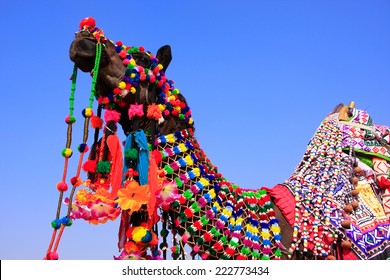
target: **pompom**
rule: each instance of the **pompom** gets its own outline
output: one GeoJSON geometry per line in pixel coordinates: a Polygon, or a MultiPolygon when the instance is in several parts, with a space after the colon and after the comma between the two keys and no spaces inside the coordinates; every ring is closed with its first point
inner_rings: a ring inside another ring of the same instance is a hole
{"type": "Polygon", "coordinates": [[[134,103],[136,104],[131,104],[129,108],[128,113],[129,119],[131,119],[135,116],[142,117],[144,115],[143,108],[143,104],[142,104],[134,103]]]}
{"type": "Polygon", "coordinates": [[[72,221],[70,218],[65,216],[66,217],[61,218],[61,223],[66,226],[71,226],[73,222],[72,221]]]}
{"type": "Polygon", "coordinates": [[[60,191],[66,191],[68,190],[68,186],[66,182],[59,182],[56,186],[57,190],[60,191]]]}
{"type": "Polygon", "coordinates": [[[57,220],[53,220],[51,223],[51,225],[54,229],[58,229],[62,226],[60,225],[62,224],[60,219],[55,219],[57,220]]]}
{"type": "Polygon", "coordinates": [[[122,81],[121,81],[118,86],[118,88],[122,90],[126,88],[126,83],[122,81]]]}
{"type": "Polygon", "coordinates": [[[65,121],[67,124],[72,124],[76,122],[76,118],[73,116],[66,116],[65,121]]]}
{"type": "Polygon", "coordinates": [[[90,108],[87,108],[83,109],[82,113],[83,117],[92,117],[94,114],[92,109],[90,108]]]}
{"type": "Polygon", "coordinates": [[[117,122],[120,120],[120,113],[113,110],[106,110],[104,114],[104,118],[106,122],[112,121],[117,122]]]}
{"type": "Polygon", "coordinates": [[[70,181],[73,186],[76,187],[80,186],[82,183],[82,179],[80,177],[74,176],[76,177],[72,177],[70,181]]]}
{"type": "Polygon", "coordinates": [[[73,153],[71,149],[67,148],[66,148],[62,150],[62,156],[66,157],[64,158],[69,158],[71,157],[73,153]]]}
{"type": "Polygon", "coordinates": [[[97,168],[97,172],[103,174],[108,174],[110,172],[111,166],[110,162],[108,161],[100,161],[99,163],[98,161],[97,168]]]}
{"type": "Polygon", "coordinates": [[[138,150],[135,148],[130,148],[125,150],[125,156],[126,160],[136,160],[138,157],[138,150]]]}
{"type": "Polygon", "coordinates": [[[47,253],[47,254],[45,259],[48,260],[58,260],[59,256],[57,252],[51,252],[47,253]]]}
{"type": "Polygon", "coordinates": [[[86,172],[95,173],[96,171],[96,161],[92,160],[89,160],[87,161],[83,164],[82,169],[86,172]]]}
{"type": "Polygon", "coordinates": [[[83,143],[78,146],[78,150],[81,154],[82,153],[88,152],[89,148],[87,144],[83,143]]]}
{"type": "Polygon", "coordinates": [[[89,29],[90,28],[94,28],[96,26],[96,22],[94,18],[92,17],[87,17],[83,19],[82,19],[79,24],[79,30],[83,30],[85,28],[89,29]]]}
{"type": "Polygon", "coordinates": [[[95,128],[101,129],[103,125],[103,120],[97,116],[93,116],[90,121],[91,121],[91,127],[95,129],[97,129],[95,128]]]}
{"type": "Polygon", "coordinates": [[[161,111],[159,107],[154,103],[150,105],[149,105],[147,109],[147,117],[150,118],[157,120],[162,117],[161,111]]]}

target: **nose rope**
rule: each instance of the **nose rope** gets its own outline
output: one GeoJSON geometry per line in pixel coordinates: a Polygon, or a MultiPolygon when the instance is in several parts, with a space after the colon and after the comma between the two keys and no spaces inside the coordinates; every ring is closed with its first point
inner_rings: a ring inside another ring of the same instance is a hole
{"type": "Polygon", "coordinates": [[[84,122],[83,142],[78,147],[80,154],[80,156],[76,174],[71,180],[72,188],[71,193],[69,197],[67,213],[63,218],[60,218],[61,209],[64,193],[68,190],[68,186],[66,182],[69,158],[74,154],[70,148],[72,140],[72,125],[76,122],[76,118],[74,116],[74,105],[76,85],[77,75],[77,67],[75,63],[71,78],[72,82],[69,100],[69,115],[64,119],[68,125],[67,132],[66,148],[61,152],[65,159],[63,171],[62,181],[56,185],[57,189],[60,193],[56,213],[56,218],[52,222],[53,232],[47,252],[44,259],[50,259],[48,260],[58,259],[57,249],[65,228],[72,225],[72,220],[70,219],[70,215],[72,207],[72,202],[75,190],[81,184],[81,180],[79,178],[84,154],[88,151],[88,147],[86,143],[88,138],[88,126],[90,119],[93,115],[92,106],[96,96],[96,85],[100,64],[102,49],[102,45],[99,41],[96,45],[96,53],[94,65],[92,72],[93,75],[91,89],[89,100],[89,106],[83,110],[84,122]],[[57,236],[58,229],[59,231],[57,236]]]}

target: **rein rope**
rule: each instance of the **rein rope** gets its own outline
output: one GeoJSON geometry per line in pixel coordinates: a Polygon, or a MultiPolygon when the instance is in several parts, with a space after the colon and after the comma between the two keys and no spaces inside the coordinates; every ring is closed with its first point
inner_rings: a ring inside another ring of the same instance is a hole
{"type": "Polygon", "coordinates": [[[72,80],[71,91],[69,99],[69,115],[65,118],[65,122],[68,124],[67,133],[66,147],[62,150],[62,154],[65,159],[63,171],[62,180],[56,185],[57,189],[60,193],[56,213],[56,218],[50,223],[53,228],[53,231],[50,243],[46,253],[45,259],[58,259],[57,250],[63,233],[66,226],[72,226],[72,221],[70,218],[72,207],[72,201],[76,188],[81,185],[79,178],[84,155],[89,149],[86,143],[88,139],[88,126],[90,119],[93,115],[92,107],[96,94],[96,85],[102,51],[102,45],[100,42],[96,44],[96,53],[94,65],[92,72],[93,76],[92,81],[91,91],[89,99],[89,105],[82,113],[85,119],[84,124],[83,138],[82,143],[78,147],[80,154],[76,175],[71,180],[72,188],[69,200],[67,212],[66,216],[60,218],[62,201],[64,193],[68,190],[68,184],[66,183],[66,179],[68,170],[69,158],[73,155],[73,151],[71,150],[72,134],[72,127],[76,120],[74,113],[74,105],[76,85],[77,75],[77,66],[74,65],[72,76],[71,75],[72,80]],[[57,236],[58,229],[59,231],[57,236]]]}

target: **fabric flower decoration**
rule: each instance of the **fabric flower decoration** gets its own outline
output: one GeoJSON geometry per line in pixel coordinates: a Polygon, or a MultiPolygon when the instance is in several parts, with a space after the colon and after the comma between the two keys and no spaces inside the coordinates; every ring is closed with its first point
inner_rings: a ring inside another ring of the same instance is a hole
{"type": "Polygon", "coordinates": [[[130,180],[125,183],[125,187],[119,190],[118,190],[117,194],[118,198],[115,202],[119,203],[121,209],[125,210],[129,210],[129,215],[134,211],[138,211],[142,205],[147,203],[150,195],[149,190],[149,186],[147,185],[140,186],[135,180],[130,180]]]}
{"type": "MultiPolygon", "coordinates": [[[[75,197],[75,203],[72,204],[71,208],[72,210],[70,216],[73,219],[83,219],[88,222],[94,224],[103,224],[110,220],[115,220],[119,216],[120,212],[120,208],[116,208],[114,199],[113,195],[109,193],[106,189],[102,188],[98,188],[95,192],[87,191],[86,189],[82,189],[78,191],[75,197]]],[[[69,199],[65,199],[65,204],[69,204],[69,199]]]]}
{"type": "MultiPolygon", "coordinates": [[[[139,250],[138,252],[136,251],[127,252],[126,249],[122,251],[121,254],[117,257],[114,256],[114,260],[142,260],[143,258],[141,257],[141,253],[139,250]]],[[[127,244],[126,242],[126,244],[125,247],[127,244]]]]}
{"type": "Polygon", "coordinates": [[[158,204],[164,205],[168,205],[172,203],[177,199],[180,197],[178,190],[176,181],[172,181],[164,180],[162,183],[162,187],[161,191],[157,194],[157,198],[158,204]]]}

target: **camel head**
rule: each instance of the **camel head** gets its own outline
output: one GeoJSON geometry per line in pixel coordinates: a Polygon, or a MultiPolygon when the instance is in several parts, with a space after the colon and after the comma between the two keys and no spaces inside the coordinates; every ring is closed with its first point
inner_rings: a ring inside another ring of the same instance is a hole
{"type": "Polygon", "coordinates": [[[114,43],[106,38],[102,30],[95,27],[95,21],[91,18],[86,18],[80,24],[80,29],[76,34],[69,51],[70,58],[82,72],[92,72],[97,62],[99,63],[98,74],[96,82],[97,98],[100,105],[109,110],[114,110],[120,113],[120,118],[119,122],[126,134],[138,129],[148,131],[153,129],[162,134],[168,134],[186,128],[192,127],[191,111],[187,105],[185,99],[173,85],[172,81],[166,78],[165,73],[172,58],[170,46],[166,45],[160,48],[155,55],[141,47],[131,47],[125,46],[120,42],[114,43]]]}

